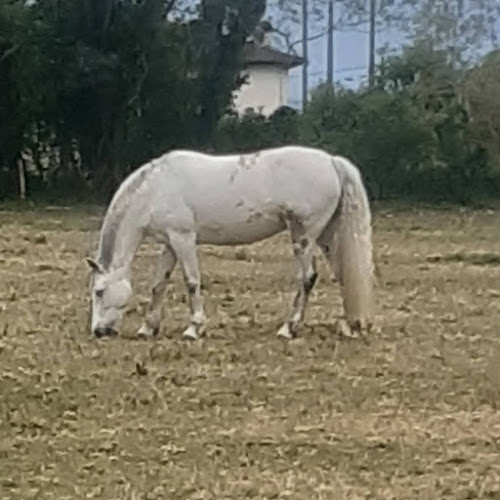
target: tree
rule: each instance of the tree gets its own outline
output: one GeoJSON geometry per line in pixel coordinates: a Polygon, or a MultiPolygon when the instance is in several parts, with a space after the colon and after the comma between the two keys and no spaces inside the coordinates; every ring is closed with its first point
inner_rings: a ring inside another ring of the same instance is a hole
{"type": "Polygon", "coordinates": [[[21,148],[23,135],[32,123],[42,120],[55,135],[64,159],[73,148],[75,140],[95,188],[108,197],[129,170],[172,147],[179,146],[206,147],[218,120],[230,104],[232,92],[241,82],[239,75],[242,68],[242,47],[265,11],[265,0],[201,0],[197,2],[166,0],[65,0],[39,0],[28,7],[21,1],[12,3],[1,0],[0,21],[8,28],[0,40],[0,47],[6,57],[2,58],[2,86],[9,90],[0,102],[0,106],[16,118],[7,129],[0,129],[2,143],[13,143],[11,155],[3,161],[8,165],[21,148]],[[14,133],[16,141],[9,139],[14,133]]]}
{"type": "Polygon", "coordinates": [[[457,68],[447,51],[436,48],[431,40],[417,42],[414,46],[406,47],[400,56],[390,57],[380,69],[379,86],[386,91],[393,93],[408,92],[419,109],[419,113],[436,139],[436,149],[431,162],[433,169],[428,173],[434,181],[435,186],[440,185],[440,189],[447,192],[447,197],[466,204],[476,192],[484,191],[487,180],[491,174],[485,149],[474,137],[474,124],[466,104],[463,89],[463,72],[457,68]]]}
{"type": "Polygon", "coordinates": [[[24,138],[32,122],[43,118],[44,114],[43,109],[50,91],[50,60],[40,46],[40,33],[35,24],[36,19],[33,10],[25,7],[24,2],[0,0],[0,117],[0,168],[2,168],[2,196],[12,186],[15,191],[17,184],[16,167],[24,142],[24,138]]]}
{"type": "Polygon", "coordinates": [[[488,54],[481,63],[469,71],[465,80],[465,93],[467,101],[467,106],[471,117],[473,138],[488,151],[497,171],[500,171],[500,103],[498,99],[500,92],[500,50],[495,50],[488,54]]]}
{"type": "Polygon", "coordinates": [[[350,158],[358,164],[366,178],[370,195],[378,199],[407,194],[410,187],[413,172],[423,167],[429,163],[435,148],[435,138],[421,115],[417,106],[408,91],[392,94],[379,90],[358,93],[341,89],[334,94],[328,87],[321,87],[315,91],[302,123],[302,135],[305,141],[313,145],[350,158]]]}
{"type": "Polygon", "coordinates": [[[266,148],[281,146],[287,144],[293,144],[299,142],[299,117],[296,111],[286,106],[278,109],[269,117],[250,111],[245,114],[241,118],[234,114],[225,116],[220,121],[213,139],[213,144],[216,151],[224,153],[245,152],[250,152],[266,148]]]}
{"type": "Polygon", "coordinates": [[[266,4],[264,0],[249,2],[245,0],[203,0],[200,18],[193,23],[197,28],[193,35],[192,51],[195,50],[195,59],[199,68],[197,77],[199,94],[197,99],[200,117],[197,136],[199,145],[207,144],[212,131],[220,117],[227,108],[231,100],[232,91],[239,87],[244,81],[238,76],[243,68],[242,50],[247,38],[254,30],[265,11],[266,4]]]}
{"type": "Polygon", "coordinates": [[[500,4],[495,0],[420,0],[413,21],[413,37],[417,39],[431,39],[437,49],[448,50],[454,64],[462,64],[474,61],[479,53],[489,46],[494,45],[497,41],[498,26],[497,21],[500,14],[500,4]]]}

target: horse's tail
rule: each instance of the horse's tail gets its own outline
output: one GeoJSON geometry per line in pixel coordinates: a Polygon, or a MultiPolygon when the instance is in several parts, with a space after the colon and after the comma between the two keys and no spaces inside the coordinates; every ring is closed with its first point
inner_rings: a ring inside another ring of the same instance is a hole
{"type": "Polygon", "coordinates": [[[337,171],[341,182],[341,196],[338,208],[333,218],[332,245],[330,254],[335,273],[340,285],[347,322],[352,327],[359,329],[370,328],[373,320],[374,306],[373,288],[374,284],[374,261],[373,256],[371,214],[368,198],[359,169],[344,157],[334,156],[333,164],[337,171]]]}

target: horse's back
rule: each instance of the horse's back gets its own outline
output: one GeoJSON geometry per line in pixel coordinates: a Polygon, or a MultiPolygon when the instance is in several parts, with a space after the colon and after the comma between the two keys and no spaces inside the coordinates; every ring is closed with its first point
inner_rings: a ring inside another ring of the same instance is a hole
{"type": "Polygon", "coordinates": [[[331,161],[332,157],[326,152],[320,149],[310,147],[295,145],[283,146],[236,154],[212,154],[190,150],[178,149],[170,151],[161,157],[165,164],[171,166],[175,164],[198,166],[201,168],[224,168],[231,165],[237,164],[251,166],[259,166],[272,164],[273,162],[285,163],[291,166],[299,164],[301,162],[311,162],[311,165],[318,165],[320,161],[327,162],[331,161]]]}
{"type": "Polygon", "coordinates": [[[199,235],[200,241],[208,243],[245,243],[269,237],[285,228],[284,220],[292,215],[297,219],[307,221],[322,220],[332,215],[340,197],[339,179],[331,156],[319,150],[297,146],[288,146],[239,155],[210,155],[193,151],[179,150],[173,151],[164,156],[159,164],[164,166],[152,180],[153,189],[158,196],[158,205],[167,204],[166,212],[182,214],[183,220],[191,220],[191,226],[199,235]]]}
{"type": "Polygon", "coordinates": [[[332,197],[339,189],[339,178],[330,155],[320,150],[298,146],[286,146],[236,155],[211,155],[199,152],[180,150],[173,151],[166,156],[164,162],[170,173],[166,176],[180,181],[187,194],[203,199],[213,198],[221,203],[226,198],[242,197],[254,198],[256,203],[269,201],[285,203],[291,199],[305,199],[311,197],[317,199],[323,196],[332,197]]]}

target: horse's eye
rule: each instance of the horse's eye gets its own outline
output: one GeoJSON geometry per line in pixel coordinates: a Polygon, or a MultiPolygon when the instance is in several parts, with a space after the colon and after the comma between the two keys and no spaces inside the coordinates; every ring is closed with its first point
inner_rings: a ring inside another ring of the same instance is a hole
{"type": "Polygon", "coordinates": [[[102,298],[104,293],[104,290],[97,290],[96,289],[95,294],[97,298],[102,298]]]}

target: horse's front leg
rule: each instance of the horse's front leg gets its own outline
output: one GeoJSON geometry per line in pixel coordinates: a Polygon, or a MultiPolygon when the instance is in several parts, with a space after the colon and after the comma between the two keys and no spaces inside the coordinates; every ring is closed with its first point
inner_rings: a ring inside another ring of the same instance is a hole
{"type": "Polygon", "coordinates": [[[205,327],[206,317],[203,305],[203,299],[201,295],[201,278],[199,268],[196,245],[196,234],[192,233],[182,234],[176,233],[169,235],[171,244],[181,264],[184,278],[188,294],[190,310],[190,324],[183,333],[184,338],[190,340],[196,340],[203,332],[205,327]]]}
{"type": "Polygon", "coordinates": [[[294,299],[291,313],[289,318],[278,331],[277,336],[287,339],[295,338],[298,325],[303,319],[309,296],[318,276],[315,258],[313,254],[313,244],[311,239],[304,237],[298,241],[294,238],[293,246],[294,254],[296,258],[298,267],[298,289],[294,299]]]}
{"type": "Polygon", "coordinates": [[[145,320],[138,331],[139,336],[146,337],[157,336],[161,320],[161,305],[163,296],[167,287],[168,282],[177,262],[177,258],[171,248],[167,245],[159,259],[152,289],[152,296],[146,312],[145,320]]]}

